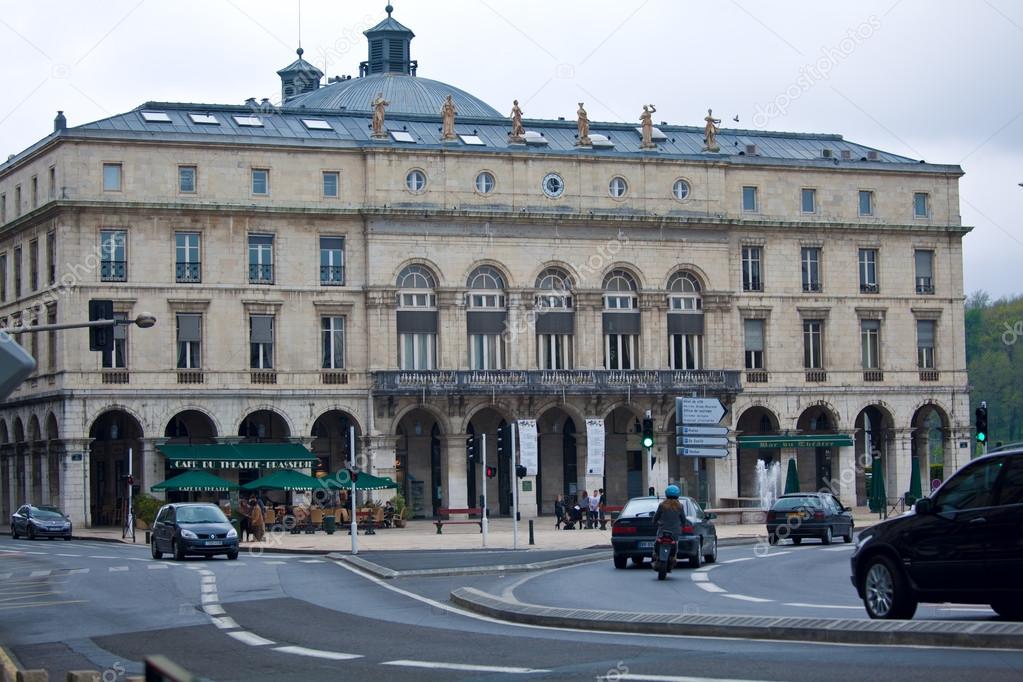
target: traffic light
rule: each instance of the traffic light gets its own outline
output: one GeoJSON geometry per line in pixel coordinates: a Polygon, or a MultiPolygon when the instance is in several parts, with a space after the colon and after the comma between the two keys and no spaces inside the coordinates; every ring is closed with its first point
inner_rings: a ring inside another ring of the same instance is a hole
{"type": "Polygon", "coordinates": [[[476,451],[475,436],[469,436],[466,440],[466,447],[467,459],[470,461],[475,461],[476,457],[476,451]]]}
{"type": "Polygon", "coordinates": [[[351,480],[353,484],[357,481],[359,475],[359,471],[349,468],[348,467],[347,471],[351,480]]]}
{"type": "MultiPolygon", "coordinates": [[[[114,348],[114,332],[112,327],[89,327],[89,351],[99,351],[105,353],[112,353],[114,348]]],[[[114,319],[113,304],[112,300],[105,300],[89,299],[89,321],[108,320],[114,319]]]]}
{"type": "Polygon", "coordinates": [[[642,426],[642,446],[645,448],[651,448],[654,444],[653,419],[648,417],[643,419],[642,426]]]}
{"type": "Polygon", "coordinates": [[[497,475],[497,468],[494,466],[486,466],[486,478],[495,478],[497,475]]]}
{"type": "Polygon", "coordinates": [[[982,402],[975,412],[976,440],[980,443],[986,443],[988,439],[988,432],[987,407],[986,402],[982,402]]]}
{"type": "Polygon", "coordinates": [[[518,478],[524,478],[527,474],[527,470],[525,466],[520,464],[521,465],[516,465],[516,474],[518,478]]]}

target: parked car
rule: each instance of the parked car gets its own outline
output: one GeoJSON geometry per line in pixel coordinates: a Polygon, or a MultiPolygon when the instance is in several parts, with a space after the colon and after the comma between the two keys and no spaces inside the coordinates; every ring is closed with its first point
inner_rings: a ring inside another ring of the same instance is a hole
{"type": "Polygon", "coordinates": [[[72,523],[58,508],[49,506],[42,506],[24,505],[11,515],[11,531],[12,539],[16,539],[22,536],[32,539],[44,537],[54,538],[59,536],[68,541],[72,540],[72,523]]]}
{"type": "Polygon", "coordinates": [[[183,560],[188,554],[208,556],[225,554],[229,560],[237,560],[239,549],[238,534],[219,507],[213,504],[201,503],[175,503],[162,506],[156,516],[151,534],[151,551],[153,559],[161,559],[164,552],[170,553],[177,560],[183,560]]]}
{"type": "Polygon", "coordinates": [[[917,501],[912,511],[862,531],[851,559],[851,580],[872,619],[911,619],[919,602],[943,602],[988,604],[1001,616],[1015,620],[1023,619],[1023,493],[1023,448],[1019,446],[981,457],[967,464],[930,495],[917,501]]]}
{"type": "MultiPolygon", "coordinates": [[[[656,529],[652,519],[662,499],[655,497],[638,497],[630,499],[612,525],[613,562],[616,569],[624,569],[630,557],[635,565],[641,565],[645,559],[650,558],[654,545],[656,529]]],[[[685,511],[686,521],[678,538],[677,563],[687,558],[691,568],[700,567],[704,562],[713,563],[717,558],[717,539],[716,530],[712,521],[717,516],[712,513],[705,513],[695,501],[687,497],[679,497],[685,511]]]]}
{"type": "Polygon", "coordinates": [[[850,507],[843,506],[839,500],[831,493],[792,493],[784,495],[778,499],[767,513],[767,531],[770,544],[776,544],[780,539],[791,538],[794,544],[800,544],[804,538],[816,538],[826,545],[830,544],[835,537],[841,537],[847,544],[853,542],[854,522],[850,507]]]}

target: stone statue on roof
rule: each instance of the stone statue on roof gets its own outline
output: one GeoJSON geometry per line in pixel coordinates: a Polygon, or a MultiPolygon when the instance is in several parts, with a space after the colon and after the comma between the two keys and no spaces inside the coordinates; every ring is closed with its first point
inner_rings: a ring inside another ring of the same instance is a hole
{"type": "Polygon", "coordinates": [[[513,108],[511,113],[512,125],[512,129],[508,139],[512,142],[523,142],[525,130],[522,124],[522,115],[523,113],[519,105],[518,99],[513,101],[513,108]]]}
{"type": "Polygon", "coordinates": [[[641,127],[641,149],[657,149],[652,139],[653,131],[652,114],[656,111],[656,107],[651,104],[647,105],[643,105],[643,111],[640,117],[641,127]]]}
{"type": "Polygon", "coordinates": [[[580,101],[578,112],[577,110],[578,124],[578,137],[577,146],[591,146],[591,140],[589,136],[589,122],[588,115],[584,107],[584,103],[580,101]]]}
{"type": "Polygon", "coordinates": [[[448,94],[442,106],[441,112],[443,124],[442,133],[442,140],[447,141],[456,140],[457,138],[455,131],[455,119],[457,111],[451,94],[448,94]]]}
{"type": "Polygon", "coordinates": [[[372,138],[387,138],[387,133],[385,127],[385,109],[390,103],[383,98],[383,94],[381,91],[371,103],[373,107],[372,130],[372,138]]]}
{"type": "Polygon", "coordinates": [[[718,125],[721,123],[721,119],[717,119],[712,116],[712,109],[708,109],[708,114],[705,118],[704,145],[703,151],[714,152],[720,151],[720,148],[716,142],[716,136],[719,131],[718,125]]]}

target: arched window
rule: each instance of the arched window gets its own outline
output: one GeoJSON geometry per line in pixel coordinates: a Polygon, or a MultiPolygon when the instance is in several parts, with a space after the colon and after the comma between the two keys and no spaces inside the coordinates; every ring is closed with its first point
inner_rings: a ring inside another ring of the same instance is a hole
{"type": "Polygon", "coordinates": [[[637,310],[637,285],[633,276],[625,270],[618,269],[610,272],[605,276],[603,283],[605,313],[603,317],[604,337],[604,367],[610,370],[630,370],[638,368],[639,331],[639,317],[637,310]]]}
{"type": "Polygon", "coordinates": [[[559,268],[547,268],[537,277],[535,288],[539,290],[535,302],[538,309],[548,308],[555,309],[572,309],[572,299],[571,292],[572,284],[570,276],[559,268]]]}
{"type": "Polygon", "coordinates": [[[702,340],[704,329],[702,309],[701,286],[696,277],[689,272],[679,271],[672,275],[668,283],[668,302],[669,366],[673,369],[679,370],[700,369],[702,365],[702,340]]]}
{"type": "Polygon", "coordinates": [[[467,279],[468,333],[469,367],[476,370],[492,370],[505,369],[507,349],[505,341],[506,322],[505,307],[505,279],[497,269],[489,265],[482,265],[473,270],[467,279]]]}
{"type": "Polygon", "coordinates": [[[504,290],[505,286],[504,278],[496,268],[488,265],[484,265],[477,268],[471,273],[467,281],[468,292],[467,297],[467,303],[470,308],[504,308],[505,304],[504,290]]]}
{"type": "Polygon", "coordinates": [[[397,320],[399,339],[399,367],[404,370],[433,370],[436,366],[436,339],[437,335],[436,302],[436,278],[430,269],[420,264],[409,264],[397,276],[398,298],[398,307],[397,320]]]}
{"type": "Polygon", "coordinates": [[[668,283],[669,297],[669,309],[673,311],[702,311],[701,287],[698,280],[689,272],[681,271],[674,274],[668,283]]]}
{"type": "Polygon", "coordinates": [[[573,369],[574,316],[572,312],[573,301],[571,292],[572,284],[571,277],[560,268],[550,267],[541,272],[536,279],[535,288],[539,290],[535,299],[537,342],[537,362],[539,369],[546,370],[573,369]]]}
{"type": "Polygon", "coordinates": [[[397,285],[399,292],[399,297],[398,301],[399,307],[407,308],[416,307],[435,307],[436,299],[433,291],[436,287],[436,280],[433,274],[427,267],[417,264],[411,264],[404,268],[398,276],[397,285]]]}
{"type": "Polygon", "coordinates": [[[628,310],[636,308],[636,297],[637,285],[631,274],[624,270],[613,270],[606,275],[603,282],[605,310],[628,310]]]}

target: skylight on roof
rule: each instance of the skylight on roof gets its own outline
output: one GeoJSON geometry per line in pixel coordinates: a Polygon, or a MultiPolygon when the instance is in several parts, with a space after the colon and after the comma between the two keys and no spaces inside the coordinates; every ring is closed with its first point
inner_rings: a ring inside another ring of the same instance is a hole
{"type": "Polygon", "coordinates": [[[524,134],[524,139],[527,144],[538,145],[547,145],[548,141],[543,136],[543,135],[535,131],[526,130],[524,134]]]}
{"type": "Polygon", "coordinates": [[[485,142],[477,135],[474,134],[470,135],[466,135],[460,134],[459,136],[462,142],[467,145],[472,145],[485,146],[485,142]]]}
{"type": "Polygon", "coordinates": [[[595,133],[591,133],[590,136],[591,145],[594,147],[610,148],[614,148],[614,142],[612,141],[606,135],[595,133]]]}
{"type": "MultiPolygon", "coordinates": [[[[659,141],[668,140],[667,135],[662,132],[658,127],[652,125],[651,138],[652,140],[659,141]]],[[[642,127],[636,127],[635,129],[640,136],[642,137],[643,132],[642,127]]]]}
{"type": "Polygon", "coordinates": [[[263,121],[257,116],[234,115],[233,118],[237,125],[248,127],[263,127],[263,121]]]}
{"type": "Polygon", "coordinates": [[[206,114],[190,113],[189,116],[192,122],[197,124],[214,125],[219,125],[219,121],[215,115],[211,114],[206,114]]]}
{"type": "Polygon", "coordinates": [[[166,113],[153,111],[142,111],[141,113],[144,120],[148,122],[171,122],[171,118],[166,113]]]}
{"type": "Polygon", "coordinates": [[[308,130],[321,130],[332,131],[333,129],[327,121],[320,119],[302,119],[302,122],[308,130]]]}
{"type": "Polygon", "coordinates": [[[392,136],[393,140],[397,142],[410,143],[415,143],[415,138],[411,134],[406,131],[390,131],[390,135],[392,136]]]}

